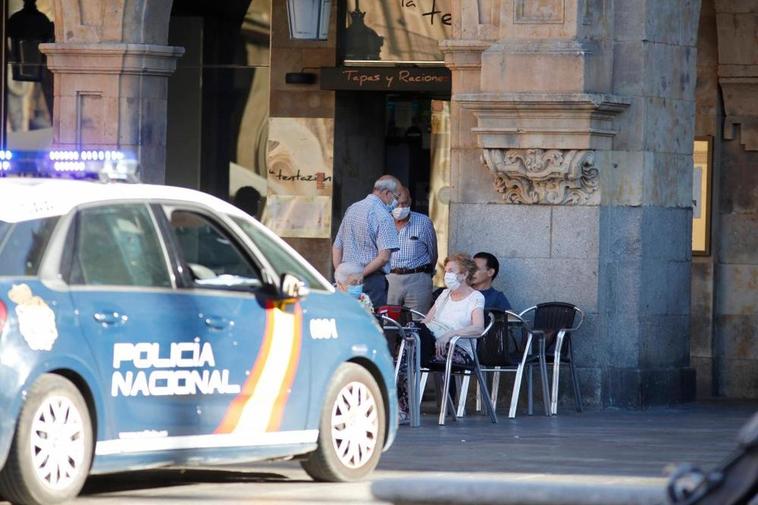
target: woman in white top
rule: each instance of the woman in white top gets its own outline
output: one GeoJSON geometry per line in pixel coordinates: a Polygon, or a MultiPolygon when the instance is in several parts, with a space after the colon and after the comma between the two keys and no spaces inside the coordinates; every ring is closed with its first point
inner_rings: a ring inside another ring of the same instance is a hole
{"type": "MultiPolygon", "coordinates": [[[[445,259],[445,272],[444,281],[447,288],[439,296],[425,318],[421,321],[430,329],[435,338],[435,350],[434,357],[438,360],[445,360],[447,355],[447,347],[451,338],[455,336],[472,336],[479,335],[484,327],[484,298],[481,293],[471,287],[470,283],[477,268],[476,264],[469,255],[459,253],[445,259]]],[[[459,348],[468,355],[458,361],[455,355],[452,362],[456,363],[468,359],[473,360],[473,350],[470,339],[459,340],[456,349],[456,354],[459,348]]]]}
{"type": "MultiPolygon", "coordinates": [[[[444,280],[446,288],[439,296],[418,329],[421,342],[421,357],[422,365],[427,365],[431,362],[444,362],[447,356],[449,343],[453,336],[473,336],[481,334],[484,327],[484,296],[469,285],[477,268],[476,264],[469,255],[460,253],[446,258],[444,263],[445,273],[444,280]]],[[[398,397],[400,409],[400,422],[406,422],[408,416],[406,367],[401,365],[398,380],[398,397]]],[[[472,363],[474,349],[469,339],[460,339],[456,345],[452,359],[454,364],[464,365],[472,363]]]]}

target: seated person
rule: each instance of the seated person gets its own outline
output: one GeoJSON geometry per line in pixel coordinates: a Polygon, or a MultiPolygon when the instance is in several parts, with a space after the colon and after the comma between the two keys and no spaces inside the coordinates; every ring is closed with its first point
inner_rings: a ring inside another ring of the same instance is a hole
{"type": "MultiPolygon", "coordinates": [[[[455,336],[475,336],[480,334],[484,327],[484,296],[469,285],[476,270],[476,265],[470,256],[462,253],[447,257],[444,263],[446,288],[440,295],[417,329],[421,343],[420,355],[422,366],[434,361],[443,361],[447,359],[449,340],[455,336]]],[[[408,421],[408,405],[406,367],[401,364],[398,379],[398,398],[401,424],[408,421]]],[[[454,364],[466,365],[472,363],[474,350],[471,340],[463,339],[458,341],[452,359],[454,364]]]]}
{"type": "Polygon", "coordinates": [[[371,300],[367,294],[363,293],[363,267],[356,263],[341,263],[336,269],[334,275],[335,280],[338,291],[344,292],[352,296],[358,300],[369,313],[373,314],[373,306],[371,300]]]}
{"type": "Polygon", "coordinates": [[[486,252],[478,252],[473,257],[477,269],[473,277],[472,287],[480,292],[484,295],[485,303],[485,308],[492,308],[502,310],[511,310],[511,306],[504,293],[492,287],[493,280],[497,277],[499,270],[499,262],[495,256],[486,252]]]}

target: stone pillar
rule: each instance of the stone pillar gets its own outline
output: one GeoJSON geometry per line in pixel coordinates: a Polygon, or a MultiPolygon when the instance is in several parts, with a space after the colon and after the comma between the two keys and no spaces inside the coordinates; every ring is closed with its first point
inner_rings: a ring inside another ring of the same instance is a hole
{"type": "MultiPolygon", "coordinates": [[[[459,39],[444,43],[453,76],[453,123],[457,137],[453,174],[458,179],[451,211],[451,250],[490,250],[501,259],[502,278],[497,280],[519,310],[539,302],[558,300],[576,303],[587,315],[583,328],[575,336],[575,348],[586,402],[598,405],[634,407],[689,399],[694,391],[694,377],[689,365],[689,331],[692,142],[694,118],[695,54],[699,1],[651,0],[479,0],[461,5],[459,39]],[[482,52],[478,73],[451,63],[460,61],[466,34],[484,33],[495,38],[482,52]],[[470,85],[474,72],[479,74],[478,86],[470,85]]],[[[566,381],[560,390],[570,395],[566,381]]]]}
{"type": "Polygon", "coordinates": [[[713,340],[716,393],[732,398],[758,398],[758,281],[758,235],[756,231],[758,221],[758,91],[758,0],[729,1],[714,0],[718,46],[718,81],[724,108],[723,133],[719,163],[715,171],[720,187],[719,198],[713,200],[716,211],[713,240],[715,291],[713,340]]]}
{"type": "Polygon", "coordinates": [[[166,46],[172,1],[165,0],[115,0],[107,2],[82,2],[78,0],[61,0],[56,3],[56,43],[40,45],[41,50],[47,55],[48,68],[55,74],[53,120],[54,144],[57,149],[119,149],[133,156],[140,162],[142,182],[163,183],[165,179],[165,144],[166,134],[167,78],[174,70],[177,58],[183,54],[183,48],[166,46]]]}

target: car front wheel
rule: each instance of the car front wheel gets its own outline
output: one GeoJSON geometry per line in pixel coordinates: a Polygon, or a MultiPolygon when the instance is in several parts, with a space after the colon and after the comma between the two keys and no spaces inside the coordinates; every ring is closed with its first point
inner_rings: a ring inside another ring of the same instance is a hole
{"type": "Polygon", "coordinates": [[[353,363],[344,363],[337,370],[328,389],[322,409],[318,443],[318,449],[302,462],[303,469],[316,481],[342,482],[358,480],[369,474],[377,465],[383,448],[386,426],[385,407],[380,389],[374,378],[365,368],[353,363]]]}
{"type": "Polygon", "coordinates": [[[13,442],[5,465],[0,474],[0,494],[13,503],[27,505],[46,505],[58,503],[71,499],[81,490],[90,468],[93,443],[92,427],[87,406],[79,391],[69,380],[55,374],[45,374],[29,389],[28,396],[19,416],[13,442]]]}

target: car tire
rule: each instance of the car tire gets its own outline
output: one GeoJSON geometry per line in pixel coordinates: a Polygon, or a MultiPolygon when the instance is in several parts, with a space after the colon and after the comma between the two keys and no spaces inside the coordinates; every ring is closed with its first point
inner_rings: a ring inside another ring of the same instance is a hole
{"type": "Polygon", "coordinates": [[[0,472],[0,494],[15,504],[28,505],[49,505],[70,500],[79,493],[88,475],[92,459],[93,432],[89,411],[83,398],[73,383],[63,377],[52,374],[44,374],[31,387],[18,419],[14,436],[5,466],[0,472]]]}
{"type": "Polygon", "coordinates": [[[369,371],[354,363],[343,363],[336,371],[328,388],[322,410],[319,428],[318,447],[309,457],[301,462],[303,468],[315,481],[342,482],[360,480],[370,473],[377,465],[383,449],[386,429],[386,418],[384,400],[377,382],[369,371]]]}

